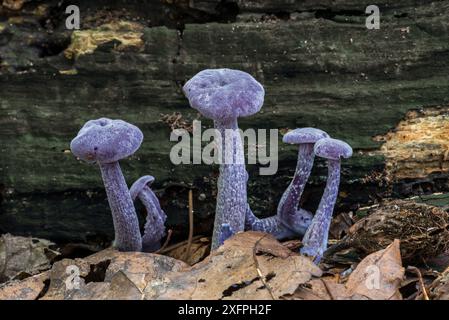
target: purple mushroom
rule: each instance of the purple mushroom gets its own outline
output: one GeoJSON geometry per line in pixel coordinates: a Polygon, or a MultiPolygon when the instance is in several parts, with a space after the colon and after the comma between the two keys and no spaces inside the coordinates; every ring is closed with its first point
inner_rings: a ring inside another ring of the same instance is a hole
{"type": "Polygon", "coordinates": [[[167,217],[164,211],[161,209],[159,201],[150,187],[154,181],[154,177],[148,175],[140,178],[130,187],[130,194],[133,201],[138,197],[147,210],[147,216],[142,239],[142,251],[147,252],[153,252],[161,248],[161,240],[165,235],[165,222],[167,217]]]}
{"type": "Polygon", "coordinates": [[[224,242],[227,239],[231,237],[234,233],[229,224],[227,223],[223,223],[221,227],[221,237],[219,240],[219,246],[221,246],[224,242]]]}
{"type": "Polygon", "coordinates": [[[78,134],[72,141],[70,146],[73,154],[80,159],[90,163],[98,163],[100,168],[108,199],[112,214],[115,232],[115,236],[114,247],[121,251],[140,251],[142,247],[142,242],[137,215],[125,180],[118,161],[131,155],[139,148],[143,139],[143,135],[139,128],[121,120],[113,120],[106,118],[100,118],[100,119],[88,121],[81,129],[78,134]]]}
{"type": "Polygon", "coordinates": [[[313,147],[318,140],[329,137],[327,133],[319,129],[311,128],[298,128],[287,133],[283,138],[283,142],[291,144],[298,144],[299,146],[297,165],[293,179],[281,198],[278,206],[277,215],[263,219],[258,219],[252,212],[248,205],[246,215],[246,228],[259,231],[270,233],[278,239],[282,239],[295,236],[300,236],[304,235],[312,220],[312,214],[304,209],[298,208],[298,204],[306,183],[310,175],[314,161],[314,154],[313,147]]]}
{"type": "Polygon", "coordinates": [[[313,215],[308,211],[300,208],[295,211],[294,218],[291,219],[288,225],[278,214],[267,218],[260,219],[256,217],[248,205],[246,215],[245,228],[249,230],[259,231],[272,234],[276,239],[280,240],[304,235],[312,220],[313,215]]]}
{"type": "Polygon", "coordinates": [[[346,143],[340,140],[329,138],[319,140],[315,145],[314,151],[317,156],[328,159],[328,174],[327,183],[316,213],[312,220],[312,222],[303,238],[303,247],[300,253],[313,257],[315,262],[319,263],[323,254],[327,247],[328,235],[334,207],[337,199],[340,179],[340,158],[348,158],[352,156],[352,148],[346,143]]]}
{"type": "Polygon", "coordinates": [[[247,173],[245,167],[243,146],[236,118],[249,116],[258,112],[263,105],[264,97],[264,88],[252,76],[247,73],[238,70],[224,69],[208,69],[200,72],[191,79],[184,85],[183,90],[192,107],[197,110],[204,116],[214,120],[214,126],[220,132],[221,141],[219,145],[220,155],[220,174],[218,182],[218,190],[216,212],[212,242],[212,249],[216,249],[220,244],[221,240],[225,240],[222,236],[223,231],[222,224],[228,224],[231,232],[239,232],[244,230],[245,220],[245,214],[247,206],[247,173]]]}
{"type": "Polygon", "coordinates": [[[278,206],[277,213],[281,221],[288,226],[294,226],[298,225],[299,229],[295,230],[302,235],[305,233],[306,229],[302,229],[303,223],[297,223],[297,220],[302,221],[307,221],[311,218],[311,214],[307,211],[298,209],[298,204],[305,187],[306,183],[309,178],[314,162],[314,144],[321,139],[330,137],[327,133],[319,129],[313,128],[300,128],[288,132],[283,138],[284,143],[299,145],[297,165],[292,181],[282,196],[278,206]]]}

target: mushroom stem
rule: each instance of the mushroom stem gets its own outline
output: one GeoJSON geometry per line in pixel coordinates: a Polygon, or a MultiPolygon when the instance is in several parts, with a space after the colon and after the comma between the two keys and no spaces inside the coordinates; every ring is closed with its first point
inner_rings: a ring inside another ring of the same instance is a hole
{"type": "Polygon", "coordinates": [[[243,146],[236,118],[231,119],[222,121],[214,121],[215,127],[219,132],[222,140],[219,146],[221,153],[220,175],[218,181],[218,188],[216,212],[212,240],[212,251],[220,246],[220,242],[227,240],[222,236],[223,230],[222,225],[227,223],[234,234],[244,230],[245,220],[245,215],[247,204],[247,172],[245,168],[243,146]]]}
{"type": "Polygon", "coordinates": [[[298,209],[298,204],[305,187],[307,181],[311,173],[314,161],[313,143],[299,144],[298,159],[296,169],[292,181],[282,196],[277,209],[277,214],[282,221],[287,224],[291,224],[291,219],[294,218],[295,214],[298,209]]]}
{"type": "Polygon", "coordinates": [[[246,219],[245,224],[246,228],[255,231],[259,231],[272,234],[274,236],[278,239],[281,239],[292,235],[292,232],[285,227],[279,220],[277,215],[261,219],[256,217],[248,205],[246,213],[246,219]]]}
{"type": "Polygon", "coordinates": [[[124,177],[117,161],[112,163],[101,163],[99,164],[107,195],[109,204],[112,212],[113,221],[115,232],[114,246],[120,251],[141,251],[142,247],[141,237],[137,215],[124,177]]]}
{"type": "Polygon", "coordinates": [[[328,176],[326,186],[321,200],[316,213],[312,220],[311,224],[303,238],[303,247],[300,253],[314,257],[314,262],[318,264],[327,248],[328,236],[333,210],[337,199],[340,180],[340,160],[328,159],[328,176]]]}
{"type": "Polygon", "coordinates": [[[226,240],[231,237],[234,233],[229,224],[227,223],[223,223],[221,227],[221,237],[219,240],[219,246],[221,246],[224,242],[226,240]]]}
{"type": "Polygon", "coordinates": [[[264,232],[272,234],[276,239],[281,240],[292,237],[305,235],[304,234],[310,224],[311,218],[311,213],[301,208],[292,216],[290,220],[291,224],[286,223],[277,215],[261,219],[256,217],[248,205],[246,213],[246,218],[245,225],[246,229],[264,232]]]}
{"type": "Polygon", "coordinates": [[[147,210],[147,216],[145,225],[144,230],[144,234],[142,237],[142,252],[153,252],[161,248],[161,240],[165,233],[165,224],[166,216],[160,206],[159,201],[154,193],[149,186],[145,186],[139,194],[138,197],[147,210]]]}

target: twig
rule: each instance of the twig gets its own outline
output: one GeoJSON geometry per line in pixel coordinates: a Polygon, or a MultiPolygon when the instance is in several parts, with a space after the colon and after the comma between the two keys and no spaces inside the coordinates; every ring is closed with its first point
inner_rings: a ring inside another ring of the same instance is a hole
{"type": "Polygon", "coordinates": [[[183,260],[187,262],[190,255],[191,248],[192,244],[193,232],[193,222],[194,224],[193,217],[193,192],[191,188],[189,191],[188,199],[189,205],[189,231],[187,248],[183,260]]]}
{"type": "Polygon", "coordinates": [[[335,298],[330,289],[327,283],[324,279],[320,278],[320,279],[324,286],[330,298],[330,300],[335,300],[335,298]]]}
{"type": "Polygon", "coordinates": [[[412,266],[408,266],[407,269],[417,274],[419,283],[420,285],[420,291],[422,292],[424,300],[430,300],[425,287],[421,272],[417,267],[412,266]]]}
{"type": "Polygon", "coordinates": [[[256,242],[253,248],[253,257],[255,264],[256,270],[259,276],[262,283],[268,291],[273,300],[276,300],[271,288],[265,280],[265,278],[262,272],[259,267],[259,263],[257,257],[257,247],[261,241],[261,240],[267,236],[267,234],[265,234],[256,242]]]}
{"type": "Polygon", "coordinates": [[[158,250],[153,253],[155,253],[160,254],[158,253],[163,253],[164,249],[166,248],[168,244],[171,239],[171,237],[173,232],[170,228],[168,231],[167,237],[162,247],[158,250]]]}

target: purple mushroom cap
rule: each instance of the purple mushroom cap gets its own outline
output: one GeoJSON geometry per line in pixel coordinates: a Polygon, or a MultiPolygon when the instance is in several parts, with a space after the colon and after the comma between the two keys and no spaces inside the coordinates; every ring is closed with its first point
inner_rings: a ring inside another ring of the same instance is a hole
{"type": "Polygon", "coordinates": [[[324,158],[334,160],[338,160],[341,158],[348,158],[352,156],[353,151],[350,145],[340,140],[330,138],[326,138],[320,140],[315,144],[314,151],[316,155],[324,158]]]}
{"type": "Polygon", "coordinates": [[[100,119],[88,121],[81,129],[76,137],[72,141],[70,146],[73,154],[77,157],[87,162],[110,163],[116,162],[133,154],[141,145],[143,138],[143,134],[139,128],[131,124],[121,120],[113,120],[106,118],[100,118],[100,119]]]}
{"type": "Polygon", "coordinates": [[[300,128],[290,131],[284,135],[283,140],[284,143],[293,144],[316,143],[319,139],[327,138],[330,136],[322,130],[314,128],[307,127],[305,128],[300,128]]]}
{"type": "Polygon", "coordinates": [[[265,92],[261,84],[254,79],[251,75],[243,71],[228,69],[206,69],[197,74],[184,85],[183,90],[192,107],[197,110],[206,117],[216,120],[223,120],[241,117],[249,116],[258,112],[263,105],[265,92]]]}
{"type": "Polygon", "coordinates": [[[148,185],[149,187],[153,183],[155,179],[154,177],[150,175],[147,175],[140,178],[136,181],[133,184],[130,189],[130,192],[132,200],[135,201],[137,197],[144,187],[148,185]]]}

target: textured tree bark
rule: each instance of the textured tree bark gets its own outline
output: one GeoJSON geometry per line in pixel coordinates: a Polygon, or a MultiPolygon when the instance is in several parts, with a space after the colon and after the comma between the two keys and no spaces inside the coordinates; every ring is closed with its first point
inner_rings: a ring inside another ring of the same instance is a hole
{"type": "MultiPolygon", "coordinates": [[[[100,176],[96,168],[81,165],[68,150],[70,141],[85,121],[102,116],[121,118],[140,127],[145,136],[142,147],[131,159],[121,162],[128,184],[146,173],[155,176],[158,195],[176,236],[185,238],[187,231],[187,190],[192,184],[199,198],[195,199],[196,233],[211,233],[214,214],[218,166],[196,165],[173,166],[169,160],[171,127],[188,127],[197,114],[190,108],[180,89],[185,81],[204,68],[229,67],[248,71],[266,88],[266,103],[259,114],[240,121],[240,128],[290,129],[306,126],[319,127],[334,137],[349,142],[355,151],[354,157],[342,163],[343,177],[336,211],[350,209],[386,196],[400,197],[414,194],[449,190],[447,149],[449,90],[447,76],[449,69],[449,3],[442,1],[389,1],[377,1],[381,11],[380,30],[367,30],[365,25],[367,1],[344,0],[284,1],[280,0],[248,1],[165,1],[71,1],[81,8],[81,30],[75,31],[65,30],[65,1],[18,1],[8,0],[0,8],[0,231],[47,238],[57,241],[110,241],[113,237],[112,223],[100,176]]],[[[258,176],[258,166],[248,165],[249,179],[248,192],[251,209],[260,217],[275,214],[277,205],[295,170],[297,147],[284,145],[279,137],[279,172],[273,176],[258,176]]],[[[324,161],[317,161],[302,199],[302,206],[314,213],[325,185],[326,170],[324,161]]],[[[212,127],[212,122],[204,120],[203,125],[212,127]]]]}

